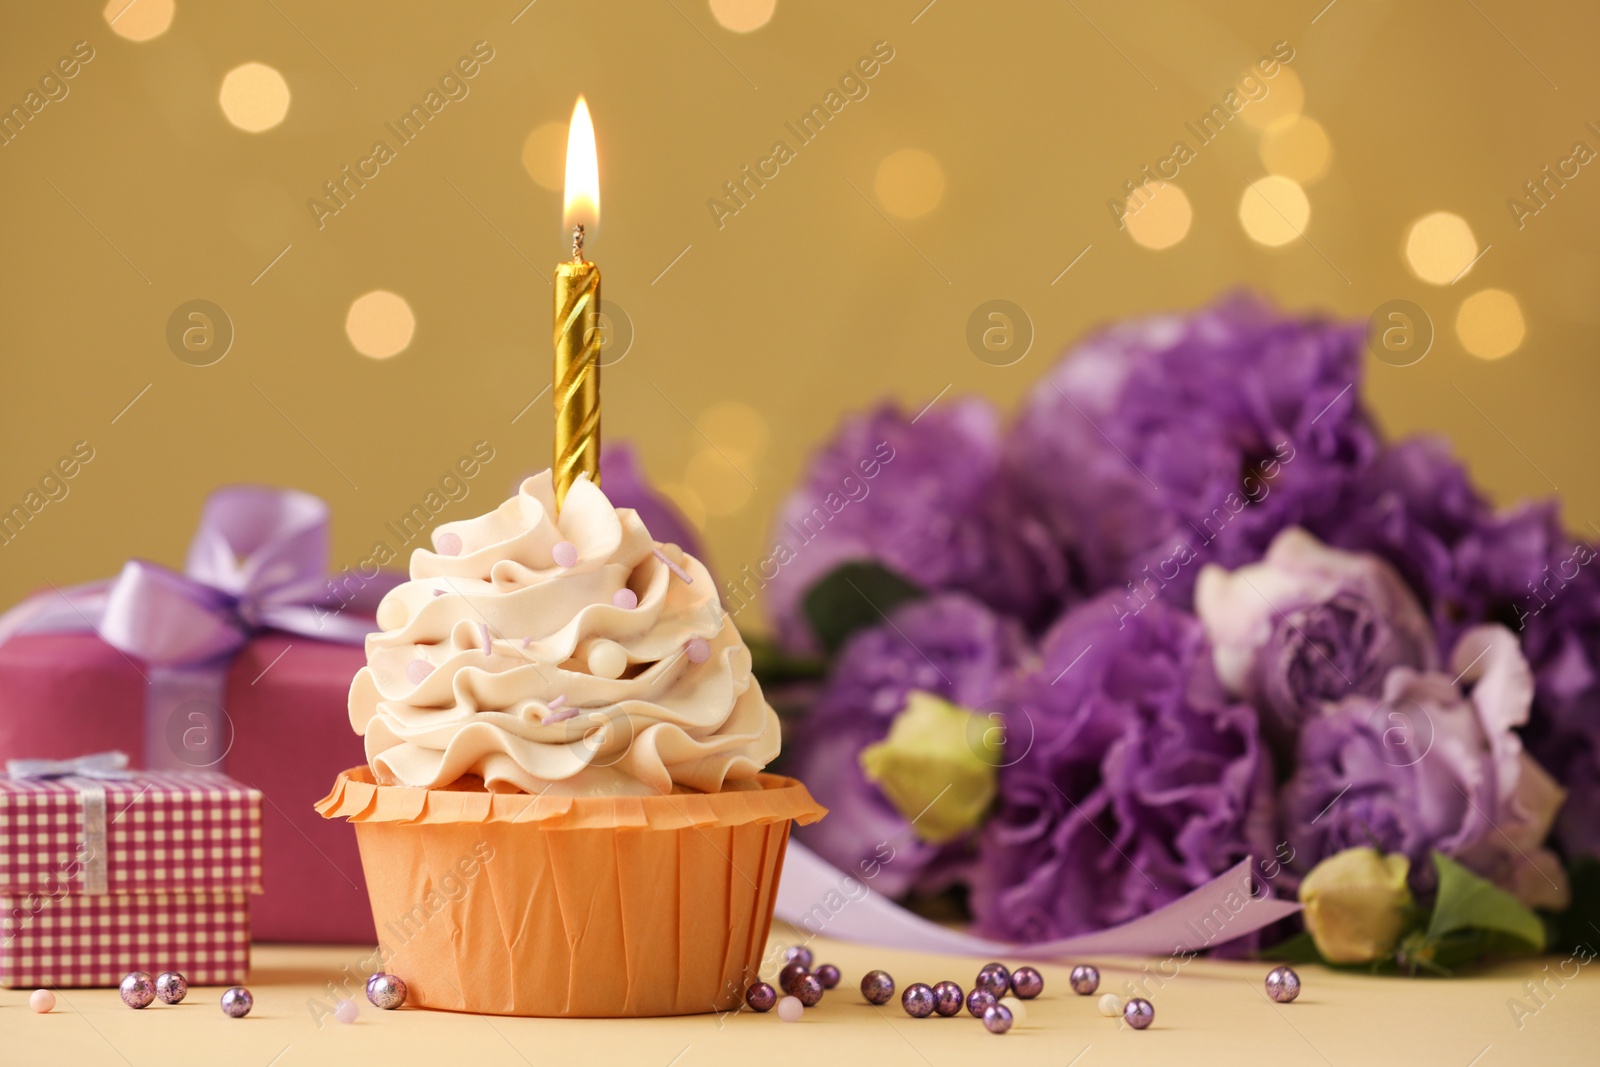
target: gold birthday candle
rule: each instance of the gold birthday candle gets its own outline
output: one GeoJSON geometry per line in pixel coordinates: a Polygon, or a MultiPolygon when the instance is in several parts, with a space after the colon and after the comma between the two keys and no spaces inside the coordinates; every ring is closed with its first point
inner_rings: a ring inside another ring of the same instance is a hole
{"type": "Polygon", "coordinates": [[[600,430],[600,271],[583,257],[586,229],[599,224],[598,166],[593,126],[584,98],[579,96],[569,130],[564,201],[564,225],[572,226],[573,258],[556,266],[554,286],[554,350],[553,398],[555,417],[553,473],[558,506],[578,477],[585,474],[599,484],[600,430]]]}

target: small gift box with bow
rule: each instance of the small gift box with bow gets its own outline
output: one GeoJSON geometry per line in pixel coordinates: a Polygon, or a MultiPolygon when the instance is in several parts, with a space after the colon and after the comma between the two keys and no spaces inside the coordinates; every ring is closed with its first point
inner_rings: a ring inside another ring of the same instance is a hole
{"type": "Polygon", "coordinates": [[[258,791],[265,803],[266,894],[251,902],[255,935],[265,941],[363,942],[375,936],[354,836],[319,818],[312,807],[338,772],[365,759],[361,742],[351,729],[346,706],[351,679],[365,662],[363,646],[378,599],[402,577],[372,565],[329,574],[329,511],[322,500],[304,493],[236,485],[208,497],[182,574],[145,560],[131,560],[114,580],[42,592],[0,617],[0,759],[69,758],[95,746],[127,751],[138,768],[220,771],[258,791]]]}
{"type": "Polygon", "coordinates": [[[219,773],[193,771],[129,773],[125,754],[110,752],[68,760],[13,760],[0,782],[0,985],[13,988],[115,986],[131,971],[179,971],[195,985],[227,985],[246,979],[250,943],[249,894],[261,892],[262,794],[219,773]]]}

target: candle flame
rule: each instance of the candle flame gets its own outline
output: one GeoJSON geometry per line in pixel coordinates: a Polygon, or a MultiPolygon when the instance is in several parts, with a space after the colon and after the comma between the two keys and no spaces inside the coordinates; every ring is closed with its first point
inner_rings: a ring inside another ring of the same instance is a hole
{"type": "Polygon", "coordinates": [[[597,155],[594,128],[586,102],[580,94],[570,123],[566,160],[563,220],[563,228],[569,230],[575,225],[583,224],[592,237],[600,222],[600,198],[597,155]]]}

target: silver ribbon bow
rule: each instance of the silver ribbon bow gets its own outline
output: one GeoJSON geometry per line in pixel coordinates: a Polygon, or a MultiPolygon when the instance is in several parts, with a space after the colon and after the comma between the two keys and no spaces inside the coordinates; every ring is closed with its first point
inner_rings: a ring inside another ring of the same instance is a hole
{"type": "Polygon", "coordinates": [[[78,858],[84,873],[84,894],[103,895],[108,892],[106,833],[106,793],[103,781],[128,779],[132,774],[127,770],[128,756],[120,751],[107,751],[65,760],[33,759],[7,760],[6,773],[14,779],[83,779],[72,783],[83,803],[83,837],[78,858]]]}

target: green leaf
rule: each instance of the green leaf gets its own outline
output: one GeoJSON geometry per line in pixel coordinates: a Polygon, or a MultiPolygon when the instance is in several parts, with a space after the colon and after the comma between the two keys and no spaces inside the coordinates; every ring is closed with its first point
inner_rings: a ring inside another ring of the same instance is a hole
{"type": "Polygon", "coordinates": [[[1557,916],[1553,950],[1572,952],[1581,945],[1587,949],[1594,944],[1596,933],[1600,928],[1600,859],[1586,855],[1574,858],[1569,865],[1569,879],[1571,887],[1571,905],[1566,911],[1557,916]]]}
{"type": "Polygon", "coordinates": [[[900,605],[925,596],[924,591],[901,576],[876,563],[856,561],[842,564],[813,586],[805,595],[803,609],[814,633],[830,655],[838,651],[854,633],[864,628],[882,623],[900,605]]]}
{"type": "Polygon", "coordinates": [[[1259,952],[1260,958],[1283,963],[1298,964],[1318,963],[1323,962],[1313,939],[1308,931],[1302,931],[1259,952]]]}
{"type": "Polygon", "coordinates": [[[1483,939],[1481,951],[1542,952],[1546,946],[1545,926],[1533,911],[1510,895],[1439,852],[1434,852],[1432,857],[1438,876],[1438,889],[1433,913],[1427,931],[1428,941],[1441,944],[1451,935],[1469,931],[1479,931],[1489,935],[1483,939]]]}

